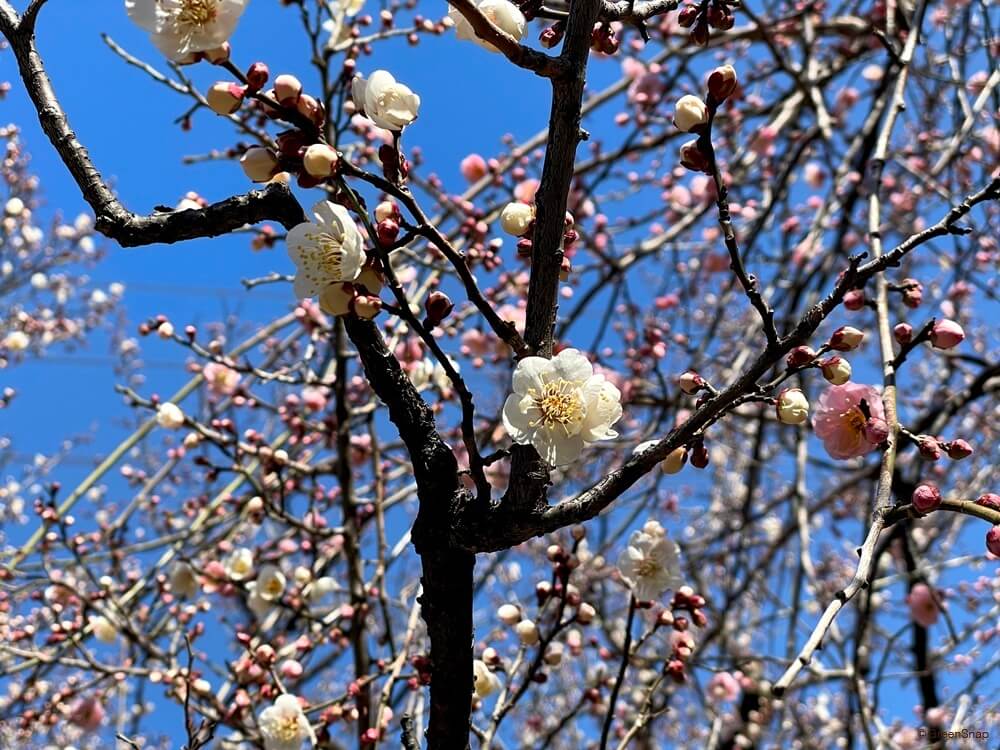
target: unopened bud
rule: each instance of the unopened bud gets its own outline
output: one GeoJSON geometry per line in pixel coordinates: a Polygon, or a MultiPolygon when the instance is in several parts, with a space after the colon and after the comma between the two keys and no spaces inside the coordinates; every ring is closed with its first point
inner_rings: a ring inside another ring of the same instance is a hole
{"type": "Polygon", "coordinates": [[[952,320],[944,319],[935,322],[930,333],[930,338],[932,345],[936,348],[944,350],[950,349],[956,346],[964,340],[965,336],[964,331],[960,325],[952,320]]]}
{"type": "Polygon", "coordinates": [[[898,323],[893,329],[893,334],[897,342],[902,345],[910,343],[913,338],[913,329],[911,325],[906,323],[898,323]]]}
{"type": "Polygon", "coordinates": [[[331,176],[338,162],[339,157],[337,151],[328,145],[317,143],[308,147],[303,156],[303,165],[307,173],[313,177],[325,179],[331,176]]]}
{"type": "Polygon", "coordinates": [[[706,382],[704,378],[694,371],[686,371],[679,377],[679,385],[681,390],[688,395],[694,395],[706,386],[706,382]]]}
{"type": "Polygon", "coordinates": [[[384,245],[391,245],[398,237],[400,229],[399,225],[394,219],[386,219],[379,222],[376,227],[376,231],[380,242],[384,245]]]}
{"type": "Polygon", "coordinates": [[[667,474],[676,474],[682,469],[687,460],[688,454],[687,450],[683,445],[672,451],[660,464],[662,471],[667,474]]]}
{"type": "Polygon", "coordinates": [[[274,95],[278,102],[284,106],[295,106],[302,92],[303,88],[302,83],[294,76],[287,74],[282,74],[275,79],[274,86],[274,95]]]}
{"type": "Polygon", "coordinates": [[[830,339],[829,344],[830,348],[836,351],[851,351],[858,347],[863,341],[865,334],[860,330],[851,326],[842,326],[834,331],[830,339]]]}
{"type": "Polygon", "coordinates": [[[681,165],[690,170],[708,173],[710,170],[709,162],[698,146],[698,140],[691,140],[680,147],[680,161],[681,165]]]}
{"type": "Polygon", "coordinates": [[[924,514],[929,513],[938,508],[941,503],[941,496],[940,492],[936,486],[928,484],[922,484],[915,489],[911,497],[911,501],[915,509],[920,513],[924,514]]]}
{"type": "Polygon", "coordinates": [[[250,147],[243,155],[240,160],[241,166],[249,179],[255,182],[268,182],[279,171],[279,163],[277,158],[269,149],[262,147],[250,147]]]}
{"type": "Polygon", "coordinates": [[[852,373],[852,369],[850,363],[844,358],[837,356],[833,356],[826,359],[820,364],[822,373],[825,379],[833,385],[843,385],[849,381],[852,373]]]}
{"type": "Polygon", "coordinates": [[[735,70],[732,65],[725,65],[717,68],[710,73],[708,80],[708,90],[711,97],[717,102],[721,103],[734,93],[738,85],[738,78],[735,70]]]}
{"type": "Polygon", "coordinates": [[[249,68],[246,74],[249,90],[253,92],[261,91],[269,79],[270,73],[268,66],[262,62],[255,62],[249,68]]]}
{"type": "Polygon", "coordinates": [[[963,439],[957,439],[950,442],[946,446],[946,451],[949,457],[954,460],[961,460],[970,456],[974,451],[972,445],[963,439]]]}
{"type": "Polygon", "coordinates": [[[425,312],[426,316],[425,325],[430,328],[438,326],[452,312],[454,305],[448,295],[439,291],[434,291],[430,293],[425,301],[425,312]]]}
{"type": "Polygon", "coordinates": [[[232,114],[238,110],[242,104],[246,91],[245,87],[229,82],[218,82],[209,89],[206,95],[208,106],[216,113],[224,116],[232,114]]]}
{"type": "Polygon", "coordinates": [[[797,388],[787,388],[780,393],[776,405],[776,412],[778,420],[784,424],[795,425],[805,422],[808,417],[809,403],[801,390],[797,388]]]}
{"type": "Polygon", "coordinates": [[[790,351],[786,358],[786,363],[789,368],[794,369],[800,368],[810,363],[816,358],[816,353],[811,347],[805,346],[797,346],[790,351]]]}

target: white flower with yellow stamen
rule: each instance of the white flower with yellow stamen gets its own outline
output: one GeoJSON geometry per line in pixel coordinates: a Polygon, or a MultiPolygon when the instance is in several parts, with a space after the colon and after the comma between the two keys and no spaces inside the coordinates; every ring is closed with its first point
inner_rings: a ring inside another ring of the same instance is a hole
{"type": "Polygon", "coordinates": [[[628,545],[618,560],[618,567],[623,580],[632,588],[635,598],[640,601],[652,601],[658,599],[666,590],[677,586],[680,582],[678,553],[676,544],[668,538],[664,529],[657,521],[649,520],[641,530],[633,532],[628,545]]]}
{"type": "Polygon", "coordinates": [[[575,461],[587,444],[617,437],[617,433],[610,428],[622,415],[621,392],[602,375],[594,373],[592,363],[577,349],[565,349],[551,359],[532,356],[519,361],[513,375],[513,393],[507,398],[503,410],[504,426],[514,442],[524,445],[531,444],[548,463],[560,467],[575,461]]]}
{"type": "Polygon", "coordinates": [[[276,699],[273,705],[263,710],[257,720],[266,750],[299,750],[306,740],[311,748],[316,742],[316,736],[296,696],[283,694],[276,699]]]}
{"type": "Polygon", "coordinates": [[[226,43],[235,29],[250,0],[125,0],[126,9],[131,20],[151,35],[151,39],[158,49],[172,60],[181,61],[195,53],[212,50],[226,43]]]}
{"type": "Polygon", "coordinates": [[[294,285],[294,293],[299,298],[315,296],[332,283],[353,281],[358,277],[367,258],[363,245],[363,239],[359,230],[345,207],[328,201],[320,201],[313,206],[314,221],[300,224],[290,229],[286,242],[289,254],[297,269],[294,285]]]}
{"type": "Polygon", "coordinates": [[[273,602],[279,600],[285,590],[286,584],[286,579],[284,575],[278,567],[274,565],[266,565],[261,567],[256,580],[256,592],[258,596],[267,601],[273,602]]]}

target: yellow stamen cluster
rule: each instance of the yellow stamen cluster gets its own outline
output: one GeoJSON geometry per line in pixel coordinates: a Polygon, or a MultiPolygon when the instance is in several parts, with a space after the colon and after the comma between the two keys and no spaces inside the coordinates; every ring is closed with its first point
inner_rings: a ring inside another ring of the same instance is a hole
{"type": "Polygon", "coordinates": [[[182,6],[177,18],[177,24],[190,27],[199,27],[204,26],[216,19],[218,0],[182,0],[182,6]]]}
{"type": "Polygon", "coordinates": [[[555,381],[545,384],[541,390],[531,389],[528,394],[533,400],[535,406],[540,413],[540,417],[530,424],[534,426],[542,424],[548,426],[561,425],[569,435],[569,425],[581,421],[584,415],[584,405],[577,386],[569,381],[560,379],[555,381]]]}

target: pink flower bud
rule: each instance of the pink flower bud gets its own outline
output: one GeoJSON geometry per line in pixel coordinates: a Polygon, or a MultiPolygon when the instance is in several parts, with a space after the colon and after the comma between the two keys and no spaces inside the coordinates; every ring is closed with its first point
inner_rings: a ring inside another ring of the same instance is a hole
{"type": "Polygon", "coordinates": [[[323,179],[331,176],[338,162],[339,157],[336,150],[325,144],[317,143],[308,147],[303,156],[303,165],[307,173],[311,176],[323,179]]]}
{"type": "Polygon", "coordinates": [[[710,166],[708,160],[699,148],[697,140],[691,140],[680,147],[680,164],[691,171],[697,171],[706,173],[710,172],[710,166]]]}
{"type": "Polygon", "coordinates": [[[881,444],[888,438],[889,432],[888,425],[884,419],[872,417],[868,419],[865,424],[865,437],[868,442],[877,445],[881,444]]]}
{"type": "Polygon", "coordinates": [[[260,91],[266,85],[270,75],[269,67],[264,62],[255,62],[248,69],[246,75],[249,89],[254,92],[260,91]]]}
{"type": "Polygon", "coordinates": [[[922,458],[926,460],[935,461],[941,457],[941,444],[936,438],[926,435],[920,435],[917,441],[918,450],[922,458]]]}
{"type": "Polygon", "coordinates": [[[917,511],[922,514],[930,513],[939,507],[941,503],[941,496],[940,492],[936,486],[928,484],[920,484],[913,492],[911,499],[912,504],[917,511]]]}
{"type": "Polygon", "coordinates": [[[982,495],[976,500],[976,504],[989,508],[1000,511],[1000,495],[993,493],[987,493],[982,495]]]}
{"type": "Polygon", "coordinates": [[[899,323],[894,327],[893,332],[895,339],[900,345],[904,345],[910,343],[913,337],[913,329],[911,325],[906,323],[899,323]]]}
{"type": "Polygon", "coordinates": [[[962,439],[956,439],[946,444],[945,448],[949,457],[954,460],[961,460],[971,455],[974,451],[970,443],[962,439]]]}
{"type": "Polygon", "coordinates": [[[811,347],[805,346],[797,346],[790,351],[786,358],[786,363],[789,368],[794,369],[800,368],[808,364],[816,357],[816,353],[811,347]]]}
{"type": "Polygon", "coordinates": [[[426,316],[425,325],[432,328],[440,324],[452,312],[454,305],[446,293],[438,291],[433,291],[428,296],[424,304],[426,316]]]}
{"type": "Polygon", "coordinates": [[[844,300],[843,300],[845,308],[852,311],[857,311],[863,309],[865,302],[865,295],[863,290],[855,289],[847,292],[844,296],[844,300]]]}
{"type": "Polygon", "coordinates": [[[391,201],[381,201],[376,207],[374,212],[377,223],[390,219],[398,220],[399,216],[398,206],[391,201]]]}
{"type": "Polygon", "coordinates": [[[715,102],[721,103],[734,93],[738,85],[738,80],[736,72],[732,65],[725,65],[717,68],[710,73],[708,80],[708,90],[710,95],[715,102]]]}
{"type": "Polygon", "coordinates": [[[682,391],[688,395],[694,395],[706,385],[704,378],[694,371],[687,371],[679,377],[679,385],[682,391]]]}
{"type": "Polygon", "coordinates": [[[294,106],[302,93],[303,87],[301,82],[294,76],[287,74],[282,74],[275,79],[274,88],[274,95],[278,102],[284,106],[294,106]]]}
{"type": "Polygon", "coordinates": [[[1000,557],[1000,525],[995,525],[987,532],[986,539],[986,546],[989,552],[995,556],[1000,557]]]}
{"type": "Polygon", "coordinates": [[[937,321],[934,324],[930,334],[930,338],[932,345],[936,348],[944,350],[950,349],[956,346],[964,340],[965,334],[961,326],[957,322],[946,319],[937,321]]]}
{"type": "Polygon", "coordinates": [[[684,7],[678,14],[677,21],[680,26],[684,28],[689,28],[694,25],[695,22],[699,13],[699,6],[691,4],[684,7]]]}
{"type": "Polygon", "coordinates": [[[206,94],[206,100],[210,108],[219,115],[229,115],[237,111],[242,104],[246,90],[243,86],[229,82],[218,82],[211,87],[206,94]]]}
{"type": "Polygon", "coordinates": [[[842,326],[834,331],[830,339],[829,344],[830,348],[836,351],[851,351],[855,349],[863,342],[865,335],[861,330],[851,326],[842,326]]]}
{"type": "Polygon", "coordinates": [[[460,166],[460,170],[463,177],[470,183],[478,181],[488,174],[488,166],[484,158],[478,154],[470,154],[461,161],[460,166]]]}
{"type": "Polygon", "coordinates": [[[922,301],[923,291],[923,285],[915,279],[907,278],[902,282],[903,292],[903,302],[907,307],[914,308],[919,307],[922,301]]]}
{"type": "Polygon", "coordinates": [[[318,100],[311,96],[302,94],[295,105],[299,113],[308,119],[315,125],[319,127],[325,122],[325,112],[323,106],[318,100]]]}
{"type": "Polygon", "coordinates": [[[269,149],[261,147],[250,147],[243,155],[239,161],[248,178],[255,182],[267,182],[272,179],[279,169],[278,159],[269,149]]]}
{"type": "Polygon", "coordinates": [[[384,245],[390,245],[397,239],[400,228],[398,223],[392,219],[384,219],[377,224],[376,229],[379,241],[384,245]]]}
{"type": "Polygon", "coordinates": [[[832,384],[838,386],[847,383],[850,379],[852,373],[852,369],[849,362],[844,358],[837,356],[832,356],[820,363],[822,373],[825,379],[832,384]]]}

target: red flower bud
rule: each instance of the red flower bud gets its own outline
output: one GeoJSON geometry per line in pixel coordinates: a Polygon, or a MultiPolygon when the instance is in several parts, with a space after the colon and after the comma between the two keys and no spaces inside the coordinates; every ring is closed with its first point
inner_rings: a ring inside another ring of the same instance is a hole
{"type": "Polygon", "coordinates": [[[439,325],[452,311],[455,305],[445,293],[438,291],[433,291],[428,296],[424,304],[426,316],[425,326],[433,328],[439,325]]]}
{"type": "Polygon", "coordinates": [[[254,92],[260,91],[266,84],[269,79],[270,74],[268,66],[262,62],[255,62],[249,68],[246,74],[249,91],[254,92]]]}
{"type": "Polygon", "coordinates": [[[945,446],[948,456],[954,460],[961,460],[971,455],[974,451],[972,446],[966,441],[962,439],[956,439],[945,446]]]}
{"type": "Polygon", "coordinates": [[[738,85],[738,79],[735,69],[730,65],[725,65],[717,68],[710,73],[708,80],[708,90],[710,95],[715,102],[721,103],[734,93],[738,85]]]}
{"type": "Polygon", "coordinates": [[[1000,557],[1000,525],[995,525],[987,532],[986,539],[986,545],[989,552],[996,556],[1000,557]]]}
{"type": "Polygon", "coordinates": [[[845,308],[852,311],[856,311],[862,309],[865,304],[865,296],[863,290],[855,289],[847,292],[844,296],[844,304],[845,308]]]}
{"type": "Polygon", "coordinates": [[[926,514],[931,512],[939,507],[941,503],[941,494],[936,486],[928,484],[922,484],[917,487],[912,494],[911,501],[915,509],[922,514],[926,514]]]}
{"type": "Polygon", "coordinates": [[[926,460],[935,461],[941,457],[941,446],[939,441],[933,437],[925,435],[919,437],[917,443],[919,452],[922,458],[926,460]]]}
{"type": "Polygon", "coordinates": [[[986,493],[978,498],[975,502],[979,505],[996,510],[1000,511],[1000,495],[993,493],[986,493]]]}
{"type": "Polygon", "coordinates": [[[895,339],[900,345],[904,345],[910,343],[913,337],[913,330],[912,326],[906,323],[899,323],[894,327],[893,332],[895,339]]]}
{"type": "Polygon", "coordinates": [[[399,225],[394,219],[386,219],[377,223],[376,230],[378,238],[381,244],[386,245],[390,245],[397,239],[400,229],[399,225]]]}
{"type": "Polygon", "coordinates": [[[816,357],[816,353],[811,347],[805,346],[798,346],[793,348],[786,358],[786,363],[789,368],[794,369],[800,368],[808,364],[816,357]]]}
{"type": "Polygon", "coordinates": [[[688,5],[679,11],[677,18],[677,21],[680,26],[684,28],[689,28],[693,26],[699,14],[699,7],[696,5],[688,5]]]}

